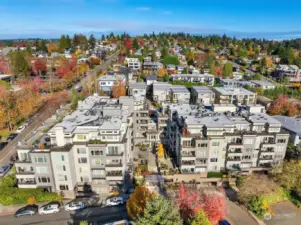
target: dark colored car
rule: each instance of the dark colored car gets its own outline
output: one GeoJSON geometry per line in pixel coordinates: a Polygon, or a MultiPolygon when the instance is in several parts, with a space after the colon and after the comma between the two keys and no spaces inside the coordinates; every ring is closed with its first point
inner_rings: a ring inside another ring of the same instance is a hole
{"type": "Polygon", "coordinates": [[[219,225],[232,225],[226,220],[221,220],[220,222],[219,220],[219,225]]]}
{"type": "Polygon", "coordinates": [[[0,152],[7,144],[7,142],[0,142],[0,152]]]}
{"type": "Polygon", "coordinates": [[[28,205],[24,207],[19,209],[15,214],[15,217],[20,218],[18,217],[25,216],[30,216],[35,215],[38,211],[38,206],[36,205],[28,205]]]}
{"type": "Polygon", "coordinates": [[[16,133],[12,133],[7,137],[6,141],[10,142],[11,141],[16,138],[18,134],[16,133]]]}

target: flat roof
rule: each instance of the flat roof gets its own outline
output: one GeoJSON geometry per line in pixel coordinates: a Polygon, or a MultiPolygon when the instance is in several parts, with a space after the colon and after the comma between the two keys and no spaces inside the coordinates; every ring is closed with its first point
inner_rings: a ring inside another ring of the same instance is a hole
{"type": "Polygon", "coordinates": [[[147,83],[141,82],[137,83],[129,83],[130,88],[137,89],[146,89],[147,85],[145,84],[147,83]]]}
{"type": "Polygon", "coordinates": [[[212,89],[208,88],[210,87],[204,86],[193,86],[192,89],[193,89],[198,93],[206,93],[213,92],[212,89]]]}
{"type": "Polygon", "coordinates": [[[294,118],[285,116],[273,116],[273,118],[274,118],[280,122],[284,128],[295,133],[300,136],[301,136],[301,119],[294,118]]]}
{"type": "Polygon", "coordinates": [[[251,114],[248,119],[252,122],[255,123],[263,123],[276,124],[281,125],[281,123],[279,121],[272,117],[264,113],[259,113],[255,114],[251,114]]]}
{"type": "Polygon", "coordinates": [[[169,76],[172,77],[195,77],[193,78],[202,77],[214,77],[214,75],[205,73],[206,74],[173,74],[169,76]]]}
{"type": "Polygon", "coordinates": [[[173,93],[190,93],[186,87],[182,85],[173,85],[169,88],[171,89],[173,93]]]}
{"type": "Polygon", "coordinates": [[[254,95],[256,94],[244,88],[239,88],[223,87],[215,87],[214,89],[218,92],[223,95],[254,95]]]}
{"type": "Polygon", "coordinates": [[[185,119],[186,124],[189,125],[205,125],[206,127],[219,128],[224,127],[235,126],[235,123],[227,117],[224,115],[219,115],[217,116],[209,116],[203,117],[187,116],[185,119]]]}
{"type": "Polygon", "coordinates": [[[276,86],[272,83],[268,81],[264,80],[253,80],[249,82],[262,86],[274,86],[274,87],[276,86]]]}
{"type": "Polygon", "coordinates": [[[153,84],[153,91],[158,91],[163,90],[161,91],[168,90],[170,89],[172,85],[166,82],[156,82],[154,83],[153,84]]]}

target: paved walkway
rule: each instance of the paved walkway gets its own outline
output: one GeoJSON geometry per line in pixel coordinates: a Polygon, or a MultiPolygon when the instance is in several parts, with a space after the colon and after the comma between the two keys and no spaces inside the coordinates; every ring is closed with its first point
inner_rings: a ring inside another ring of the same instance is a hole
{"type": "Polygon", "coordinates": [[[232,225],[258,225],[258,224],[248,212],[243,209],[235,203],[230,201],[231,200],[227,200],[226,205],[227,203],[227,218],[231,224],[232,225]]]}

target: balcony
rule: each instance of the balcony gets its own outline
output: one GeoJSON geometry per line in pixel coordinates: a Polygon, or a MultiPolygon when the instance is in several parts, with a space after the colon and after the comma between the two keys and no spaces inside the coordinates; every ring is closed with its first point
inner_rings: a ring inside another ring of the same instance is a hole
{"type": "Polygon", "coordinates": [[[242,149],[238,148],[234,149],[229,149],[228,152],[229,154],[234,153],[242,153],[242,149]]]}
{"type": "Polygon", "coordinates": [[[106,156],[123,156],[124,152],[119,152],[121,153],[106,153],[106,156]]]}
{"type": "Polygon", "coordinates": [[[181,163],[182,165],[193,166],[195,165],[195,161],[193,160],[189,160],[185,161],[182,161],[181,163]]]}
{"type": "Polygon", "coordinates": [[[93,164],[92,163],[91,168],[92,170],[103,169],[105,169],[105,165],[93,164]]]}
{"type": "Polygon", "coordinates": [[[123,167],[123,164],[121,163],[108,163],[110,164],[106,164],[105,167],[123,167]]]}
{"type": "Polygon", "coordinates": [[[264,149],[262,149],[263,154],[265,152],[270,152],[271,153],[275,152],[275,149],[272,147],[268,147],[264,149]]]}
{"type": "Polygon", "coordinates": [[[196,165],[206,165],[207,164],[207,160],[205,159],[197,159],[196,161],[196,165]]]}
{"type": "Polygon", "coordinates": [[[107,176],[104,174],[96,174],[92,173],[92,179],[106,178],[105,177],[107,176]]]}
{"type": "Polygon", "coordinates": [[[241,161],[241,158],[239,157],[231,157],[227,158],[227,161],[241,161]]]}
{"type": "Polygon", "coordinates": [[[195,157],[195,152],[194,151],[188,152],[184,152],[183,150],[182,155],[182,157],[195,157]]]}
{"type": "Polygon", "coordinates": [[[266,161],[264,160],[270,161],[268,160],[273,160],[273,156],[261,155],[259,159],[261,161],[266,161]]]}
{"type": "Polygon", "coordinates": [[[122,171],[110,171],[106,173],[106,176],[109,177],[123,176],[122,171]]]}
{"type": "Polygon", "coordinates": [[[37,183],[36,183],[35,179],[18,179],[18,187],[21,188],[35,188],[37,187],[37,183]]]}

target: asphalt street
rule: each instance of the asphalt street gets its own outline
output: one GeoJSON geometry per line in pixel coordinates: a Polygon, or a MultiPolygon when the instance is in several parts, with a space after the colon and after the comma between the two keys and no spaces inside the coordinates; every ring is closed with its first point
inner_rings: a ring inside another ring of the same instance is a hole
{"type": "Polygon", "coordinates": [[[76,224],[82,221],[88,221],[88,222],[101,225],[104,224],[125,219],[128,219],[125,205],[122,206],[104,207],[97,206],[85,208],[85,209],[73,212],[67,212],[62,209],[59,213],[46,215],[38,215],[38,214],[31,216],[26,216],[18,218],[15,218],[14,215],[4,216],[0,217],[0,225],[42,225],[64,225],[68,224],[68,221],[73,222],[76,224]]]}
{"type": "MultiPolygon", "coordinates": [[[[10,163],[10,157],[16,154],[17,144],[27,139],[31,134],[34,131],[48,118],[52,115],[53,111],[49,110],[48,109],[47,104],[45,104],[35,115],[35,116],[30,119],[30,123],[29,124],[23,132],[22,132],[3,149],[0,153],[0,167],[6,164],[10,163]]],[[[100,71],[104,71],[105,70],[110,66],[111,62],[112,62],[116,61],[118,52],[116,53],[107,58],[107,60],[102,64],[97,66],[92,70],[88,72],[86,77],[82,79],[80,84],[82,85],[85,83],[85,79],[89,79],[88,77],[92,75],[98,74],[100,71]]]]}

